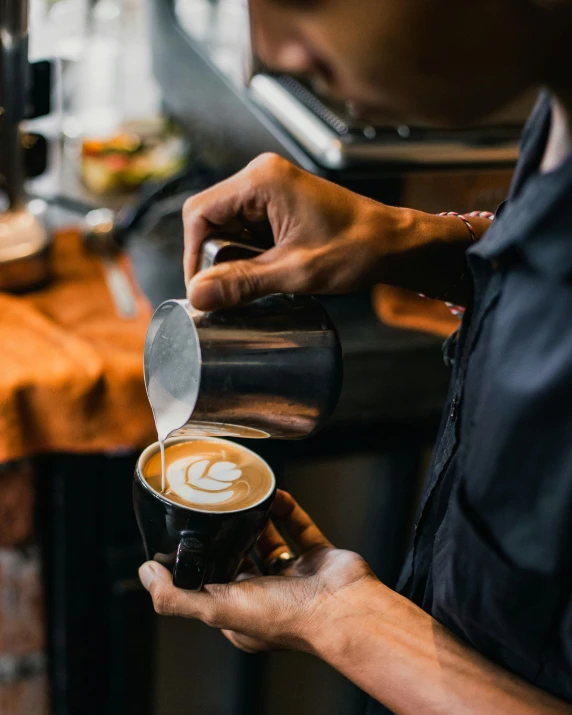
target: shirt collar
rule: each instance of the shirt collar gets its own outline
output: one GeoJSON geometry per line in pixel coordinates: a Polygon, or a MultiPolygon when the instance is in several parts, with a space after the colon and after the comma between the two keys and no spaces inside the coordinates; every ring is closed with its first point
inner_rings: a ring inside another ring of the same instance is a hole
{"type": "Polygon", "coordinates": [[[550,122],[551,108],[549,96],[544,95],[537,106],[525,131],[519,162],[508,199],[503,205],[491,227],[480,241],[469,252],[485,259],[497,258],[510,251],[516,251],[537,270],[561,279],[572,279],[572,157],[568,157],[559,168],[546,174],[538,174],[538,168],[547,139],[550,122]]]}

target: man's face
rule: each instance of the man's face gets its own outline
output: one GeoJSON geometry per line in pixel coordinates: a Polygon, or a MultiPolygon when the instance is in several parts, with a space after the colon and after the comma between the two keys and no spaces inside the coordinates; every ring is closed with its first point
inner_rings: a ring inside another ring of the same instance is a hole
{"type": "Polygon", "coordinates": [[[351,102],[359,114],[368,118],[391,122],[420,122],[448,127],[477,122],[500,108],[538,82],[538,46],[534,46],[535,11],[526,0],[250,0],[253,40],[258,56],[272,69],[308,77],[334,99],[351,102]]]}

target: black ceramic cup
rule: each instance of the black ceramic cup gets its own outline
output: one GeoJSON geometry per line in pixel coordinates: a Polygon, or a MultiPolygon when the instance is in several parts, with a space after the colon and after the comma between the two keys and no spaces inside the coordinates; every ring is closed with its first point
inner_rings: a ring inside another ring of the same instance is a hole
{"type": "MultiPolygon", "coordinates": [[[[144,543],[147,559],[159,562],[172,572],[174,586],[190,590],[200,590],[205,583],[228,583],[234,579],[245,556],[250,552],[268,520],[276,489],[275,478],[271,468],[272,485],[268,494],[259,502],[244,509],[224,512],[210,512],[172,502],[162,494],[154,490],[143,477],[142,470],[148,459],[159,450],[159,443],[154,443],[142,453],[136,465],[133,489],[135,515],[144,543]]],[[[188,438],[167,439],[167,446],[192,440],[188,438]]],[[[260,457],[241,445],[242,449],[266,464],[260,457]]],[[[224,444],[225,440],[209,438],[209,441],[220,442],[224,444]]]]}

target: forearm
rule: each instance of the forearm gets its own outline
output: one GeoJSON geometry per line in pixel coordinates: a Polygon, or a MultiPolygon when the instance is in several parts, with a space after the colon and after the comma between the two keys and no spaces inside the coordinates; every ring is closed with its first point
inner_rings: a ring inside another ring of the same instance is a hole
{"type": "Polygon", "coordinates": [[[318,636],[315,649],[316,654],[398,715],[482,715],[571,715],[572,707],[498,667],[465,645],[431,617],[413,604],[380,584],[361,589],[358,594],[345,592],[332,596],[335,602],[329,605],[328,627],[318,636]]]}
{"type": "MultiPolygon", "coordinates": [[[[462,305],[466,304],[471,286],[467,270],[466,253],[472,242],[468,227],[457,216],[440,216],[407,209],[395,209],[393,229],[383,242],[383,254],[379,262],[379,282],[410,289],[433,298],[445,299],[462,305]]],[[[485,218],[471,218],[471,223],[478,241],[490,226],[490,221],[485,218]]]]}

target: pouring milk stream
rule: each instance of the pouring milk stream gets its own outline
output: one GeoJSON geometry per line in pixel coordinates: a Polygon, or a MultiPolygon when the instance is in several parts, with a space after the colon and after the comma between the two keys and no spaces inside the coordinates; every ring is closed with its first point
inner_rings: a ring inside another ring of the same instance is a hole
{"type": "MultiPolygon", "coordinates": [[[[238,308],[207,313],[197,311],[185,300],[168,300],[159,306],[152,317],[145,342],[144,361],[145,382],[156,425],[161,454],[161,485],[163,493],[169,487],[169,459],[165,454],[165,442],[169,436],[301,439],[322,428],[332,414],[341,392],[343,368],[341,345],[335,328],[323,305],[312,297],[275,294],[238,308]]],[[[219,238],[205,242],[199,263],[202,270],[222,261],[249,258],[261,251],[219,238]]],[[[215,486],[221,490],[236,476],[235,466],[228,463],[218,467],[213,461],[199,477],[199,466],[185,476],[185,485],[192,487],[195,480],[208,491],[215,486]],[[208,483],[211,478],[222,484],[208,483]]]]}

